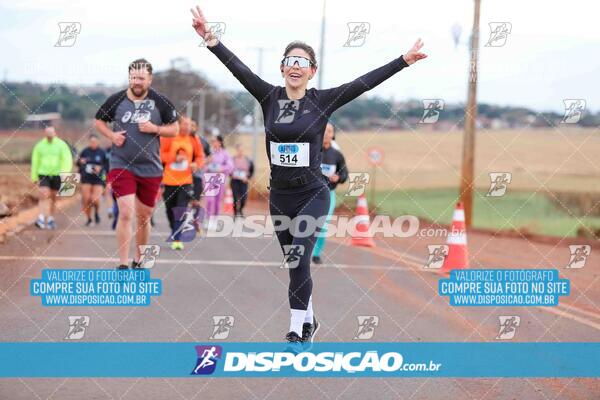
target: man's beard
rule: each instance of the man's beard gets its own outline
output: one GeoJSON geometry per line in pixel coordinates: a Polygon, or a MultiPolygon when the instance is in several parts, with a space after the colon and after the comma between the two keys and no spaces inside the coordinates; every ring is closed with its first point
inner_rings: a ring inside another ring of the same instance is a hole
{"type": "Polygon", "coordinates": [[[145,89],[142,87],[131,87],[131,90],[133,94],[137,97],[143,97],[146,95],[147,91],[147,89],[145,89]]]}

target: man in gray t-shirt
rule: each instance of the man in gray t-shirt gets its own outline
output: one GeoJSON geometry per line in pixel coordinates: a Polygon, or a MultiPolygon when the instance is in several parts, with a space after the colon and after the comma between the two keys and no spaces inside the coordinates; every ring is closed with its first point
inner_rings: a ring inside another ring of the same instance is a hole
{"type": "Polygon", "coordinates": [[[152,78],[152,65],[143,58],[132,62],[129,66],[129,87],[110,96],[97,112],[95,125],[97,130],[112,142],[110,161],[110,169],[107,180],[116,196],[119,209],[119,216],[116,232],[120,262],[119,269],[128,269],[128,263],[133,215],[137,216],[136,243],[136,256],[133,261],[132,268],[142,267],[139,263],[141,254],[139,246],[147,244],[150,232],[150,220],[156,201],[162,177],[162,165],[160,161],[160,136],[174,136],[178,133],[177,113],[172,103],[165,97],[151,88],[152,78]]]}

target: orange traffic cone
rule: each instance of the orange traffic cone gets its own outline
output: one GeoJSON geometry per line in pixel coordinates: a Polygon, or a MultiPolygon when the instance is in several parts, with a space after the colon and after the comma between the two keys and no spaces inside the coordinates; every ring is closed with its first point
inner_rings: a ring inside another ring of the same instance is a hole
{"type": "Polygon", "coordinates": [[[364,195],[360,195],[357,200],[356,217],[357,222],[355,228],[355,232],[358,234],[353,234],[351,244],[355,246],[375,247],[375,244],[373,240],[369,235],[369,215],[368,210],[367,201],[364,195]]]}
{"type": "Polygon", "coordinates": [[[462,203],[458,202],[453,215],[451,230],[447,237],[448,250],[448,254],[445,259],[442,267],[439,273],[448,274],[453,269],[468,269],[468,261],[467,238],[465,224],[465,216],[462,203]]]}
{"type": "Polygon", "coordinates": [[[223,214],[228,214],[233,215],[234,210],[233,207],[233,196],[231,188],[228,187],[226,190],[223,207],[223,214]]]}

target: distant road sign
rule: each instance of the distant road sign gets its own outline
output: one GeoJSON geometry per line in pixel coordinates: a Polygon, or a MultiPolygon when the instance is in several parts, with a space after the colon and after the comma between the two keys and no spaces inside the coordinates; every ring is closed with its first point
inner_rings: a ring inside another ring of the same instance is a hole
{"type": "Polygon", "coordinates": [[[367,150],[367,152],[368,160],[371,165],[376,166],[380,165],[382,163],[384,155],[383,150],[383,149],[376,147],[372,147],[367,150]]]}

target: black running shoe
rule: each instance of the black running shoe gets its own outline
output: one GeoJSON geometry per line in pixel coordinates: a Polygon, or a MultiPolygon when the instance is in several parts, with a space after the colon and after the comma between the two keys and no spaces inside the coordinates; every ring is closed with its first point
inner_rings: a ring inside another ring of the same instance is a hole
{"type": "Polygon", "coordinates": [[[297,354],[303,351],[303,340],[296,332],[292,331],[290,331],[290,332],[286,334],[285,339],[287,342],[286,351],[293,352],[291,353],[297,354]]]}
{"type": "Polygon", "coordinates": [[[92,219],[90,218],[88,218],[87,222],[85,224],[86,227],[90,227],[88,226],[92,225],[92,219]]]}
{"type": "Polygon", "coordinates": [[[129,269],[128,265],[122,264],[121,264],[115,269],[120,270],[127,270],[129,269]]]}
{"type": "Polygon", "coordinates": [[[99,213],[96,212],[95,215],[95,223],[98,224],[100,223],[100,218],[99,213]]]}
{"type": "Polygon", "coordinates": [[[302,340],[304,342],[308,342],[312,343],[317,332],[320,326],[319,322],[315,319],[317,318],[313,316],[313,323],[303,323],[302,340]]]}
{"type": "Polygon", "coordinates": [[[322,264],[322,259],[318,256],[313,256],[312,258],[312,262],[315,264],[322,264]]]}
{"type": "Polygon", "coordinates": [[[131,268],[132,269],[143,269],[143,267],[140,263],[133,260],[132,259],[131,268]]]}

